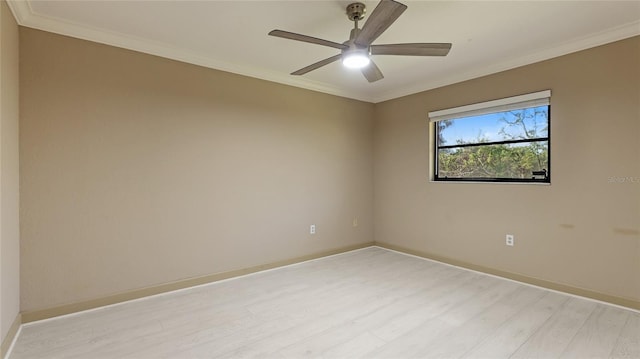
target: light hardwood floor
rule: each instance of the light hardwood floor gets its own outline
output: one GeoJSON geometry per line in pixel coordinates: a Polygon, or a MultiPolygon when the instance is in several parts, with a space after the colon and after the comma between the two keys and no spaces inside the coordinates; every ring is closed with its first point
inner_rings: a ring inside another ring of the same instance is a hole
{"type": "Polygon", "coordinates": [[[515,358],[640,358],[640,313],[561,294],[405,255],[375,247],[364,249],[239,278],[23,326],[9,359],[44,358],[253,358],[515,358]]]}

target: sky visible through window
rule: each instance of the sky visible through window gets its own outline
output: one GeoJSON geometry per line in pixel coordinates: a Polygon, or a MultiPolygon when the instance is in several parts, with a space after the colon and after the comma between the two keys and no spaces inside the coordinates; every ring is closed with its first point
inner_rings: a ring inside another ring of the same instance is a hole
{"type": "Polygon", "coordinates": [[[517,139],[528,139],[548,136],[548,106],[540,106],[536,107],[467,117],[451,120],[449,125],[440,131],[440,137],[443,141],[440,145],[451,145],[467,143],[488,142],[492,142],[517,139]]]}

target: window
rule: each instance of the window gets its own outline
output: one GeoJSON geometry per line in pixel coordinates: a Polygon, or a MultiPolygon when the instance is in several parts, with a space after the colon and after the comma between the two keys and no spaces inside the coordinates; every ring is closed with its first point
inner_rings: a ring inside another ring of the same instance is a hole
{"type": "Polygon", "coordinates": [[[434,140],[434,181],[514,182],[535,182],[550,183],[550,148],[549,144],[550,90],[428,113],[433,124],[434,140]]]}

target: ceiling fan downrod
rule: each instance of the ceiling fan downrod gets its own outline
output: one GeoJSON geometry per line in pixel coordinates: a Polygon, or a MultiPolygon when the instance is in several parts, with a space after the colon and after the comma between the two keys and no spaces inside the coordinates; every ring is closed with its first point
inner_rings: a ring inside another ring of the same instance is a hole
{"type": "Polygon", "coordinates": [[[365,4],[357,2],[358,3],[353,3],[349,4],[346,8],[346,12],[347,16],[350,20],[354,22],[354,27],[351,31],[349,40],[344,43],[351,42],[358,36],[360,30],[358,26],[358,21],[363,19],[366,11],[366,7],[365,4]]]}

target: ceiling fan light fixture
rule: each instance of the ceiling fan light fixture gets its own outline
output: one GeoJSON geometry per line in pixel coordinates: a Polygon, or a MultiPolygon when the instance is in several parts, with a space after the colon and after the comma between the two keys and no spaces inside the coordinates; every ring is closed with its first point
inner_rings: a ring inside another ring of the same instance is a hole
{"type": "Polygon", "coordinates": [[[343,52],[342,62],[345,67],[355,69],[360,69],[365,67],[369,65],[370,59],[366,50],[352,50],[354,51],[343,52]]]}
{"type": "Polygon", "coordinates": [[[359,69],[368,82],[372,83],[384,79],[383,74],[372,59],[370,59],[371,55],[431,56],[446,56],[451,48],[451,43],[406,43],[377,45],[372,43],[389,28],[408,7],[395,0],[380,0],[362,28],[358,28],[358,22],[363,19],[366,9],[365,3],[359,2],[351,3],[346,8],[347,17],[355,23],[350,33],[349,39],[341,43],[296,33],[276,29],[269,32],[269,35],[333,48],[341,50],[341,53],[314,63],[291,73],[291,75],[302,75],[342,59],[343,66],[348,68],[359,69]]]}

